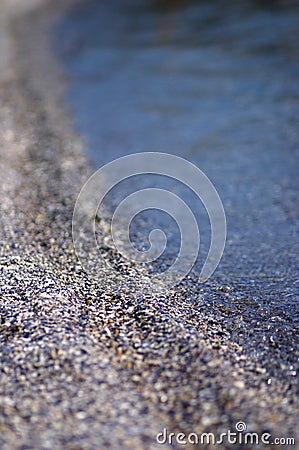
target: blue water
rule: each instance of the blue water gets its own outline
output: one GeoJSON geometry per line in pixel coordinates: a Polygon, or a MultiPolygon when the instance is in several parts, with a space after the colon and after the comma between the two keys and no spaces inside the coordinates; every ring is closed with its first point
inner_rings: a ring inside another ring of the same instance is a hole
{"type": "MultiPolygon", "coordinates": [[[[224,256],[215,275],[216,279],[262,296],[270,303],[281,304],[285,310],[295,315],[298,271],[298,195],[299,91],[299,10],[297,6],[275,7],[269,3],[250,2],[140,1],[89,1],[74,8],[56,27],[55,45],[69,77],[68,100],[73,111],[75,127],[85,139],[89,158],[95,168],[119,156],[141,151],[162,151],[182,156],[195,163],[207,174],[217,188],[225,207],[228,224],[228,238],[224,256]]],[[[199,213],[203,223],[203,247],[206,252],[209,239],[207,220],[199,213]]],[[[185,194],[194,210],[200,210],[194,199],[185,194]]],[[[175,236],[173,246],[178,244],[175,236]]]]}

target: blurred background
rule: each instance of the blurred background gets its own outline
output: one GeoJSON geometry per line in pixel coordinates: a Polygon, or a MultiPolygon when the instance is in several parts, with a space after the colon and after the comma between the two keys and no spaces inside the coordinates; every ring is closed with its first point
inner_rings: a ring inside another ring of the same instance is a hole
{"type": "MultiPolygon", "coordinates": [[[[287,308],[294,308],[296,269],[298,165],[299,41],[299,3],[292,1],[259,1],[125,0],[101,1],[79,2],[55,27],[54,46],[70,81],[67,97],[73,113],[75,127],[85,139],[89,158],[95,169],[113,159],[129,153],[144,151],[162,151],[179,155],[197,164],[213,182],[224,204],[228,221],[228,238],[225,254],[217,273],[221,277],[248,287],[253,286],[268,295],[269,301],[280,302],[287,308]]],[[[171,185],[172,190],[183,195],[201,222],[203,247],[207,252],[209,239],[207,219],[190,194],[181,192],[181,187],[171,185]]]]}

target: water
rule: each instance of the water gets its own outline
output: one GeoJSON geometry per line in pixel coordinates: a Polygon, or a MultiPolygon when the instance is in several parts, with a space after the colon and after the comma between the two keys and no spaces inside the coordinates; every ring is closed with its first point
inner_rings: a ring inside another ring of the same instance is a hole
{"type": "MultiPolygon", "coordinates": [[[[298,213],[297,196],[298,188],[299,36],[299,10],[295,7],[275,7],[271,4],[255,2],[129,1],[114,1],[87,2],[72,10],[56,28],[55,44],[70,79],[68,98],[73,111],[75,126],[86,139],[89,158],[95,168],[117,157],[140,151],[164,151],[184,157],[198,165],[214,183],[224,204],[228,225],[228,236],[225,254],[215,275],[216,279],[249,292],[256,292],[270,303],[278,304],[294,317],[296,308],[296,282],[298,271],[297,247],[298,213]]],[[[203,248],[206,252],[209,239],[208,222],[201,212],[197,212],[202,221],[203,237],[203,248]]],[[[201,210],[188,193],[184,193],[194,211],[201,210]]],[[[171,250],[177,246],[177,233],[174,238],[171,250]]],[[[166,217],[166,227],[171,230],[171,225],[166,217]]]]}

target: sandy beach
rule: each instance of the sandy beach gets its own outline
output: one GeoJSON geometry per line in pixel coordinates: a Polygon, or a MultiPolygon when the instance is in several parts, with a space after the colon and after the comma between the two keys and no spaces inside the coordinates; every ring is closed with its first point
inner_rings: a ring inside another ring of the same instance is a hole
{"type": "MultiPolygon", "coordinates": [[[[262,309],[246,291],[239,297],[236,286],[212,285],[208,300],[192,279],[169,292],[153,292],[147,287],[147,276],[135,278],[135,267],[120,262],[117,275],[108,274],[101,285],[84,274],[73,249],[71,227],[74,204],[81,187],[92,171],[85,158],[83,142],[73,129],[67,105],[62,102],[67,79],[50,49],[49,27],[73,2],[7,1],[1,7],[0,36],[0,230],[0,313],[1,366],[0,373],[0,446],[3,450],[20,449],[154,449],[163,447],[155,439],[165,428],[170,433],[220,433],[236,429],[236,422],[245,422],[248,431],[299,440],[298,429],[298,387],[296,363],[298,359],[298,330],[289,315],[284,315],[273,306],[262,309]],[[276,316],[274,339],[266,341],[263,332],[250,327],[253,314],[258,316],[265,326],[276,316]],[[141,296],[132,279],[144,285],[141,296]]],[[[251,444],[230,444],[220,443],[217,448],[257,448],[251,444]]],[[[172,449],[183,447],[174,441],[172,449]]],[[[258,448],[270,448],[262,442],[258,448]]],[[[285,444],[274,448],[288,448],[285,444]]]]}

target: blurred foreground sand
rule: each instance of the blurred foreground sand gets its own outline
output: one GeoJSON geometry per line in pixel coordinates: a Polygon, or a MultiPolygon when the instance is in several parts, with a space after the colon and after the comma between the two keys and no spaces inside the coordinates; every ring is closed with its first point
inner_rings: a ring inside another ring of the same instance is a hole
{"type": "MultiPolygon", "coordinates": [[[[241,300],[226,286],[215,286],[214,295],[205,302],[196,282],[185,285],[167,294],[146,290],[147,276],[137,278],[135,268],[116,258],[117,274],[105,273],[103,285],[88,278],[78,264],[71,241],[71,218],[75,199],[90,170],[86,163],[80,141],[70,126],[62,104],[59,69],[46,50],[45,24],[53,19],[53,2],[48,4],[47,10],[34,13],[34,8],[48,2],[8,0],[1,4],[0,91],[0,273],[0,345],[1,370],[0,397],[0,447],[5,450],[20,449],[149,449],[162,448],[156,442],[156,435],[166,426],[170,432],[225,432],[241,420],[247,423],[250,430],[258,433],[269,432],[274,436],[291,437],[298,431],[298,414],[295,377],[289,374],[290,358],[296,351],[295,331],[284,331],[284,317],[280,317],[275,344],[267,347],[261,336],[244,325],[252,320],[244,306],[253,300],[245,293],[241,300]],[[144,287],[143,297],[135,288],[135,279],[144,287]],[[220,303],[230,296],[230,304],[220,303]],[[242,322],[236,323],[242,313],[242,322]],[[33,15],[24,17],[31,10],[33,15]]],[[[224,444],[217,448],[231,448],[224,444]]]]}

